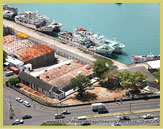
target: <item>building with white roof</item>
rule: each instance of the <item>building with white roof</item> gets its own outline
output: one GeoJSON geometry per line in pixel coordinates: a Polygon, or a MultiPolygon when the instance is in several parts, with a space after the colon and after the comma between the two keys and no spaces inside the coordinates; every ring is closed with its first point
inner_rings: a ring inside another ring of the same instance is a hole
{"type": "Polygon", "coordinates": [[[148,66],[148,70],[149,69],[157,70],[160,69],[160,60],[154,60],[156,61],[152,61],[146,62],[148,66]]]}

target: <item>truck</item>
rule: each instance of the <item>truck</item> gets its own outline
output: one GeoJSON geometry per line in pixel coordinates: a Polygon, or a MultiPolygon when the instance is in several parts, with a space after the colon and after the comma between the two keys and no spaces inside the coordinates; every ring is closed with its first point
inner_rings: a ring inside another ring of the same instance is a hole
{"type": "Polygon", "coordinates": [[[90,106],[92,107],[92,111],[96,112],[101,109],[105,109],[105,107],[103,103],[94,103],[90,106]]]}

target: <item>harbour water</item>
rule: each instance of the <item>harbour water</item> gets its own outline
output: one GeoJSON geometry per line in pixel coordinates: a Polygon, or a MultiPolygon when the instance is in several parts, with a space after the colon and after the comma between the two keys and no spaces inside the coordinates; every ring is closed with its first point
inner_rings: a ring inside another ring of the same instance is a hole
{"type": "Polygon", "coordinates": [[[122,42],[126,46],[122,55],[115,55],[112,57],[116,60],[126,64],[131,64],[130,55],[145,55],[150,52],[157,55],[160,54],[160,6],[158,3],[144,4],[123,4],[119,5],[110,3],[100,4],[90,3],[92,4],[84,3],[72,3],[53,3],[43,4],[21,4],[15,3],[13,4],[9,4],[18,8],[20,13],[27,11],[38,11],[43,14],[63,24],[62,29],[63,30],[73,31],[73,28],[79,27],[83,27],[87,29],[91,28],[93,32],[98,33],[103,35],[107,38],[113,39],[113,35],[116,35],[116,40],[122,42]]]}

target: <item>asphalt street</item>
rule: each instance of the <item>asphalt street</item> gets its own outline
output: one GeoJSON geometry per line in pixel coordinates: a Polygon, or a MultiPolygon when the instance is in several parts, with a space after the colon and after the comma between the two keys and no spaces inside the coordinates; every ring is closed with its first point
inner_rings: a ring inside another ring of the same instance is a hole
{"type": "MultiPolygon", "coordinates": [[[[27,115],[32,115],[32,119],[26,120],[25,121],[23,125],[39,125],[44,122],[47,121],[55,121],[54,114],[62,111],[63,110],[68,110],[72,113],[69,115],[68,115],[63,119],[61,120],[72,120],[72,118],[80,116],[97,115],[98,113],[92,111],[91,109],[91,105],[81,106],[77,107],[59,108],[51,108],[43,106],[33,101],[32,100],[16,91],[7,87],[5,87],[4,90],[4,102],[3,109],[4,115],[3,113],[4,119],[4,125],[11,125],[13,120],[10,120],[9,117],[9,112],[10,102],[15,112],[15,119],[20,118],[24,115],[29,114],[27,115]],[[32,107],[28,108],[23,105],[23,104],[16,101],[16,97],[19,97],[31,103],[32,105],[32,107]]],[[[151,100],[132,101],[131,104],[131,111],[140,110],[152,109],[156,109],[160,108],[160,99],[153,99],[151,100]]],[[[130,111],[130,102],[123,102],[123,104],[109,103],[105,104],[105,106],[109,111],[109,113],[120,112],[130,111]]],[[[107,118],[105,117],[95,118],[97,119],[94,118],[90,120],[99,119],[105,120],[107,118]]],[[[96,125],[99,124],[106,125],[110,125],[107,123],[96,123],[96,125]]],[[[159,113],[156,113],[156,116],[159,117],[159,113]]],[[[108,116],[107,120],[109,118],[108,116]]],[[[114,118],[113,116],[112,119],[114,118]]]]}

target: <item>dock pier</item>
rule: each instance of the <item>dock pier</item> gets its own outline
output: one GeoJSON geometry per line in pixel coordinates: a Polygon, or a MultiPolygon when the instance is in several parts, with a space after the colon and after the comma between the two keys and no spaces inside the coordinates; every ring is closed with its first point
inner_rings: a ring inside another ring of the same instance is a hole
{"type": "MultiPolygon", "coordinates": [[[[34,42],[36,42],[42,44],[48,45],[49,47],[54,49],[57,54],[65,57],[70,59],[74,59],[84,64],[91,64],[98,59],[103,59],[112,60],[117,67],[118,65],[118,69],[126,69],[130,66],[127,65],[114,60],[107,57],[102,56],[94,52],[92,52],[86,49],[80,49],[76,47],[72,46],[68,44],[62,43],[60,40],[48,35],[42,33],[32,29],[26,27],[18,24],[12,21],[11,21],[4,19],[3,20],[3,25],[7,26],[11,28],[17,32],[22,32],[28,35],[29,35],[30,38],[28,38],[34,42]]],[[[129,67],[136,67],[133,65],[129,67]]],[[[145,63],[141,64],[144,65],[144,64],[145,63]]],[[[140,63],[139,65],[141,65],[140,63]]]]}

